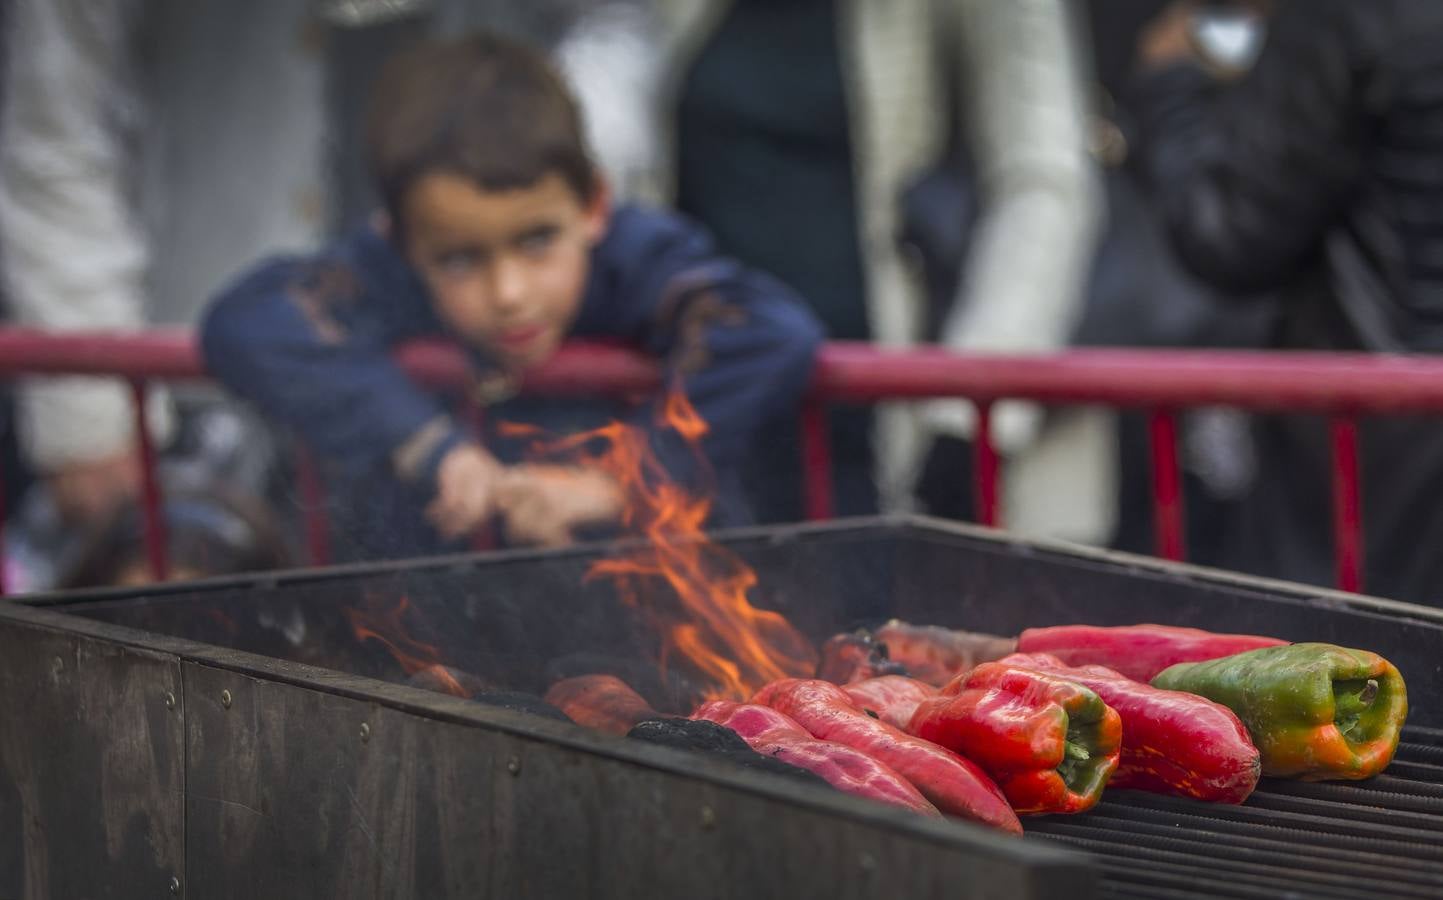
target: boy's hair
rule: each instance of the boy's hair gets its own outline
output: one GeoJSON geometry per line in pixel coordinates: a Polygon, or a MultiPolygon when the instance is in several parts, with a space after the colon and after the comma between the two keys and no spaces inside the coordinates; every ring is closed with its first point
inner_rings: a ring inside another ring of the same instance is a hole
{"type": "Polygon", "coordinates": [[[498,191],[530,187],[549,174],[559,174],[582,200],[590,200],[598,186],[597,174],[585,144],[580,110],[560,76],[537,50],[487,32],[457,39],[420,41],[385,64],[374,89],[367,128],[367,143],[373,175],[396,228],[404,226],[398,217],[407,191],[424,175],[442,171],[466,178],[485,190],[498,191]]]}

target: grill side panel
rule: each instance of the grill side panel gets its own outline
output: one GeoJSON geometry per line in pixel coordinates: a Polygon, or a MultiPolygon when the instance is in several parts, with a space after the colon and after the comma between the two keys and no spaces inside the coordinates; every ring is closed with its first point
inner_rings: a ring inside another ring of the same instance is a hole
{"type": "Polygon", "coordinates": [[[30,628],[0,619],[0,897],[39,900],[63,897],[165,897],[172,878],[183,884],[184,811],[181,797],[184,753],[179,659],[173,657],[46,629],[30,628]]]}
{"type": "MultiPolygon", "coordinates": [[[[870,821],[844,818],[715,779],[700,779],[593,753],[559,742],[437,720],[358,699],[243,676],[225,669],[186,663],[185,676],[189,704],[187,852],[192,898],[462,896],[519,898],[756,897],[828,896],[841,898],[944,897],[1013,898],[1090,895],[1093,875],[1079,858],[1047,857],[1000,836],[977,833],[975,841],[929,840],[893,826],[913,822],[907,814],[889,812],[870,821]]],[[[696,759],[694,770],[716,765],[696,759]]]]}

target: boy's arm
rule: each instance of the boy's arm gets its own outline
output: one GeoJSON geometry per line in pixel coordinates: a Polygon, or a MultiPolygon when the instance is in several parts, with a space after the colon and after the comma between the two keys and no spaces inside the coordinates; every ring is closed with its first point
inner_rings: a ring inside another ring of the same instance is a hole
{"type": "MultiPolygon", "coordinates": [[[[315,450],[357,474],[385,466],[428,493],[435,489],[437,469],[443,456],[463,442],[463,434],[435,397],[415,385],[390,357],[392,345],[410,334],[394,314],[382,315],[354,270],[343,262],[287,260],[264,265],[225,291],[209,308],[201,328],[201,349],[210,372],[232,390],[253,403],[267,416],[295,430],[315,450]]],[[[391,310],[405,307],[407,297],[387,297],[391,310]]]]}
{"type": "MultiPolygon", "coordinates": [[[[768,420],[796,409],[808,383],[823,334],[821,325],[797,295],[778,280],[720,255],[703,229],[677,216],[624,208],[615,215],[610,234],[597,253],[600,281],[595,299],[578,324],[579,333],[610,334],[633,340],[661,359],[669,376],[680,379],[690,402],[710,428],[702,446],[721,479],[734,472],[757,439],[760,427],[768,420]]],[[[691,455],[672,431],[657,430],[657,447],[673,476],[689,479],[691,455]]],[[[659,404],[646,412],[648,424],[655,421],[659,404]]]]}

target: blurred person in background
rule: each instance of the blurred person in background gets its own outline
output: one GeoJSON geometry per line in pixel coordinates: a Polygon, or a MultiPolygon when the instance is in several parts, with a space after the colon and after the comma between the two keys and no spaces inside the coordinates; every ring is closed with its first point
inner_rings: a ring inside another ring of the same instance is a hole
{"type": "MultiPolygon", "coordinates": [[[[1090,276],[1086,309],[1073,341],[1084,346],[1257,348],[1266,344],[1274,310],[1267,295],[1234,296],[1199,279],[1182,264],[1172,247],[1160,217],[1130,157],[1138,140],[1138,124],[1130,89],[1139,32],[1173,0],[1091,0],[1086,4],[1095,65],[1093,150],[1104,170],[1108,220],[1090,276]]],[[[1204,565],[1218,565],[1239,499],[1251,489],[1257,467],[1247,417],[1237,410],[1211,408],[1185,411],[1178,416],[1187,559],[1204,565]]],[[[1147,413],[1119,410],[1118,415],[1118,516],[1111,546],[1132,552],[1153,553],[1156,547],[1147,413]]],[[[1199,8],[1192,31],[1211,68],[1223,77],[1239,77],[1252,66],[1266,33],[1266,19],[1248,7],[1217,4],[1199,8]]]]}
{"type": "MultiPolygon", "coordinates": [[[[127,106],[121,61],[128,58],[129,34],[121,22],[124,4],[17,0],[4,11],[4,73],[0,93],[0,241],[6,322],[51,330],[135,330],[144,324],[143,284],[147,254],[123,187],[134,176],[119,134],[134,111],[127,106]]],[[[18,389],[16,434],[28,465],[46,481],[51,499],[64,520],[71,525],[101,521],[138,491],[139,463],[134,447],[134,419],[125,385],[115,380],[69,378],[29,380],[18,389]]],[[[162,435],[169,427],[169,407],[163,402],[154,405],[156,431],[162,435]]]]}
{"type": "Polygon", "coordinates": [[[624,486],[603,468],[585,463],[519,464],[506,462],[439,396],[408,376],[391,356],[397,343],[423,337],[449,337],[467,350],[476,374],[467,391],[481,403],[513,394],[525,373],[547,362],[570,336],[624,340],[656,358],[664,370],[663,388],[630,415],[669,474],[693,489],[716,491],[715,523],[744,521],[747,514],[736,474],[768,416],[793,412],[811,371],[821,329],[791,291],[774,279],[723,257],[696,225],[667,212],[611,204],[607,183],[587,149],[579,109],[557,72],[535,48],[485,32],[463,38],[419,42],[397,56],[378,79],[366,136],[373,177],[386,210],[319,252],[265,259],[220,291],[202,325],[202,348],[209,371],[275,421],[295,430],[341,471],[352,514],[336,524],[352,531],[368,556],[405,556],[452,547],[499,517],[513,543],[565,544],[579,527],[615,524],[626,508],[624,486]],[[670,388],[682,389],[707,427],[698,453],[664,417],[670,388]]]}
{"type": "MultiPolygon", "coordinates": [[[[1198,277],[1232,294],[1278,293],[1270,344],[1276,348],[1400,353],[1443,352],[1443,4],[1420,0],[1284,2],[1277,5],[1257,64],[1237,83],[1221,83],[1197,50],[1194,3],[1174,3],[1142,33],[1132,97],[1142,128],[1134,155],[1180,258],[1198,277]]],[[[1367,590],[1381,595],[1434,604],[1443,602],[1443,521],[1432,509],[1443,490],[1443,426],[1435,420],[1392,417],[1362,422],[1360,454],[1367,590]]],[[[1317,417],[1268,417],[1257,424],[1260,472],[1232,535],[1227,564],[1250,571],[1319,584],[1330,583],[1334,570],[1329,486],[1329,447],[1325,422],[1317,417]]]]}
{"type": "MultiPolygon", "coordinates": [[[[373,208],[375,197],[358,191],[348,174],[361,166],[348,105],[368,88],[378,64],[375,46],[433,30],[456,31],[475,21],[492,21],[554,47],[595,105],[598,154],[622,190],[635,179],[638,116],[627,111],[642,104],[636,82],[639,33],[627,20],[634,3],[564,0],[517,4],[452,0],[258,0],[245,4],[157,0],[15,0],[0,9],[4,37],[0,89],[0,322],[52,331],[132,331],[153,323],[189,323],[216,280],[254,256],[314,240],[358,203],[373,208]]],[[[5,538],[27,571],[11,573],[10,585],[46,586],[71,553],[73,536],[110,520],[115,510],[136,498],[140,477],[129,391],[123,382],[106,378],[27,379],[0,411],[0,448],[5,466],[5,509],[15,525],[5,538]],[[40,474],[39,490],[24,493],[26,468],[40,474]]],[[[162,447],[176,429],[172,405],[165,391],[155,391],[151,403],[153,439],[162,447]]]]}
{"type": "MultiPolygon", "coordinates": [[[[216,489],[201,491],[176,491],[168,494],[161,509],[165,532],[168,580],[176,581],[281,569],[292,563],[273,515],[255,501],[216,489]]],[[[127,502],[115,510],[109,520],[92,529],[55,587],[61,590],[98,587],[136,587],[154,582],[146,544],[144,514],[137,503],[127,502]]]]}
{"type": "MultiPolygon", "coordinates": [[[[1079,314],[1081,290],[1099,217],[1097,179],[1089,158],[1078,50],[1064,4],[1058,0],[910,0],[882,3],[853,0],[691,0],[657,5],[670,49],[661,69],[658,193],[709,227],[725,250],[782,278],[811,303],[834,337],[904,347],[933,337],[952,349],[981,352],[1047,351],[1065,344],[1079,314]],[[899,244],[902,194],[921,174],[947,159],[957,145],[966,145],[980,190],[975,232],[960,281],[947,286],[947,311],[928,308],[919,270],[909,265],[899,244]]],[[[1007,523],[1022,530],[1101,540],[1108,523],[1095,521],[1108,504],[1107,490],[1086,474],[1085,449],[1066,455],[1048,451],[1049,437],[1081,437],[1094,444],[1108,440],[1102,429],[1054,428],[1038,443],[1039,414],[1019,404],[1003,404],[993,432],[1003,452],[1016,454],[1008,473],[1007,523]],[[1039,460],[1062,476],[1049,479],[1031,463],[1039,460]],[[1023,494],[1021,485],[1045,482],[1052,488],[1023,494]]],[[[931,434],[970,435],[973,422],[969,404],[946,402],[928,405],[925,416],[895,405],[879,410],[875,455],[869,414],[836,409],[832,436],[838,513],[857,514],[906,506],[931,434]]],[[[758,462],[756,495],[768,498],[763,513],[773,519],[801,518],[796,442],[778,439],[758,462]]],[[[795,434],[794,420],[775,424],[778,436],[795,434]]]]}

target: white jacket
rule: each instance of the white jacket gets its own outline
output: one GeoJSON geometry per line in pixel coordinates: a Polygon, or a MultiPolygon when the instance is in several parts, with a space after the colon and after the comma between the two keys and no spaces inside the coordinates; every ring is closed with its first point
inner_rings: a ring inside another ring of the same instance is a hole
{"type": "MultiPolygon", "coordinates": [[[[924,312],[919,275],[901,257],[897,246],[899,197],[913,178],[940,161],[949,143],[948,122],[963,121],[983,201],[957,303],[941,338],[949,348],[975,352],[1044,352],[1065,346],[1081,312],[1083,290],[1102,216],[1100,182],[1089,153],[1083,60],[1063,0],[838,0],[842,50],[855,157],[860,232],[872,335],[883,346],[907,346],[921,341],[924,312]]],[[[1017,530],[1090,540],[1104,539],[1111,525],[1107,454],[1111,439],[1107,421],[1095,416],[1064,416],[1035,441],[1039,416],[1030,407],[1009,403],[995,413],[994,441],[1011,456],[1003,495],[1005,523],[1017,530]]],[[[879,410],[879,487],[889,508],[904,508],[930,433],[971,434],[971,404],[943,400],[925,407],[889,404],[879,410]]],[[[660,0],[669,38],[657,120],[668,122],[684,72],[726,13],[729,0],[660,0]]],[[[662,201],[672,197],[672,147],[662,144],[655,192],[662,201]]]]}

